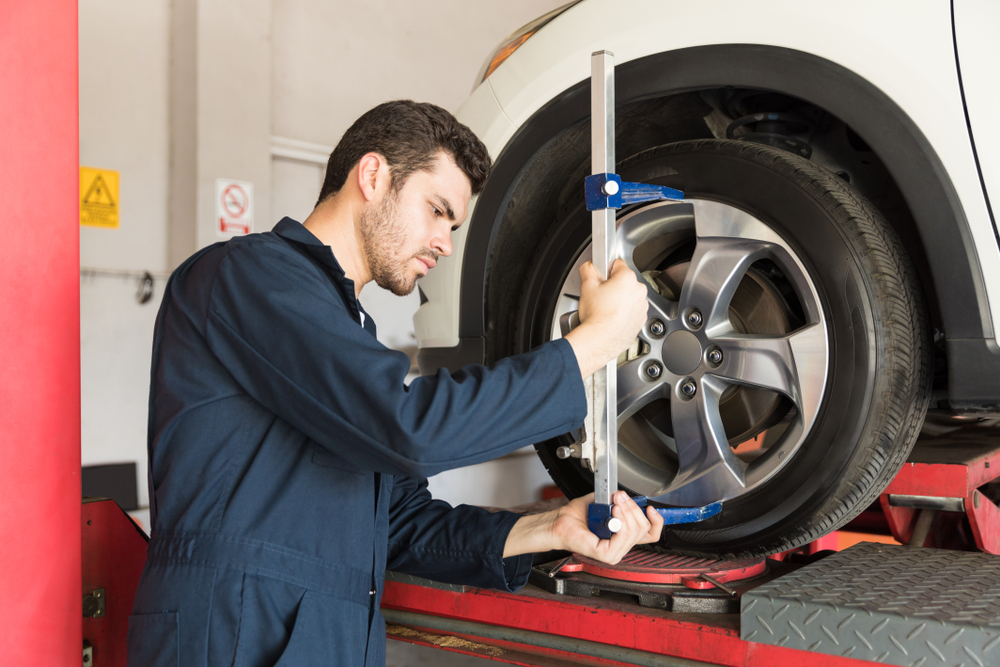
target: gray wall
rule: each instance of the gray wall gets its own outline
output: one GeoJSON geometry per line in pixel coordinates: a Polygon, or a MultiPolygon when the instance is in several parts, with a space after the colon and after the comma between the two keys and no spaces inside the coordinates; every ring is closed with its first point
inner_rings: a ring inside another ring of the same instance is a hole
{"type": "MultiPolygon", "coordinates": [[[[80,0],[80,164],[121,172],[120,229],[81,228],[81,282],[83,425],[83,464],[138,461],[141,504],[146,500],[145,448],[150,344],[155,313],[167,273],[192,252],[219,239],[213,227],[215,178],[230,178],[254,183],[256,231],[268,230],[283,214],[302,219],[311,209],[320,186],[324,154],[358,115],[383,100],[408,97],[456,110],[470,92],[482,62],[506,34],[565,0],[510,0],[498,2],[380,0],[362,3],[339,0],[147,0],[137,4],[106,0],[80,0]],[[153,299],[143,306],[136,302],[137,274],[146,270],[157,278],[153,299]]],[[[436,494],[452,501],[507,505],[533,500],[548,477],[533,455],[515,457],[437,476],[430,484],[436,494]]],[[[417,305],[416,296],[400,299],[370,284],[361,299],[379,323],[381,341],[396,348],[413,344],[411,317],[417,305]]]]}

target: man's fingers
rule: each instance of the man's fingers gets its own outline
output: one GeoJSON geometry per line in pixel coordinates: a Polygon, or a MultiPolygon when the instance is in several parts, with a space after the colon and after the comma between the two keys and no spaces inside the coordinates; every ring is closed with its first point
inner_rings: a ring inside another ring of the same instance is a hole
{"type": "MultiPolygon", "coordinates": [[[[620,259],[616,259],[612,265],[609,278],[618,281],[626,280],[630,277],[634,279],[634,274],[625,262],[620,259]]],[[[593,281],[598,283],[602,282],[593,263],[589,261],[582,264],[579,270],[581,278],[584,282],[593,281]]]]}
{"type": "Polygon", "coordinates": [[[624,261],[620,259],[616,259],[613,264],[611,270],[609,277],[615,277],[620,275],[624,273],[631,273],[631,270],[628,266],[624,261]]]}
{"type": "Polygon", "coordinates": [[[598,275],[597,271],[592,262],[589,261],[582,264],[579,269],[580,276],[583,283],[600,283],[600,279],[598,275]]]}
{"type": "MultiPolygon", "coordinates": [[[[580,268],[581,277],[585,279],[592,276],[595,279],[600,280],[597,270],[592,261],[587,261],[582,264],[580,268]]],[[[620,274],[624,272],[631,272],[627,264],[622,259],[616,259],[612,264],[609,278],[620,274]]]]}
{"type": "MultiPolygon", "coordinates": [[[[611,564],[617,564],[637,544],[644,544],[658,541],[662,532],[663,522],[662,516],[652,508],[641,509],[624,491],[618,491],[613,498],[612,515],[622,521],[621,529],[609,539],[597,539],[582,522],[577,529],[581,531],[572,540],[572,549],[583,555],[611,564]]],[[[578,498],[574,503],[582,501],[589,502],[593,499],[592,494],[585,498],[578,498]]]]}
{"type": "Polygon", "coordinates": [[[652,506],[647,506],[646,511],[646,515],[650,523],[650,527],[648,532],[642,543],[651,543],[658,542],[661,536],[664,523],[663,517],[652,506]]]}
{"type": "Polygon", "coordinates": [[[649,537],[652,530],[652,522],[643,511],[625,492],[618,491],[613,499],[615,503],[611,514],[621,520],[623,525],[620,531],[603,545],[608,549],[603,560],[613,564],[618,562],[636,544],[650,542],[649,537]]]}
{"type": "Polygon", "coordinates": [[[644,533],[648,531],[648,522],[642,511],[630,497],[624,491],[618,491],[615,496],[615,507],[619,510],[621,514],[620,518],[625,522],[630,531],[640,531],[644,533]]]}
{"type": "Polygon", "coordinates": [[[622,505],[616,501],[612,508],[612,516],[618,518],[622,523],[620,530],[612,536],[611,540],[614,544],[631,541],[639,531],[634,518],[630,514],[622,505]]]}

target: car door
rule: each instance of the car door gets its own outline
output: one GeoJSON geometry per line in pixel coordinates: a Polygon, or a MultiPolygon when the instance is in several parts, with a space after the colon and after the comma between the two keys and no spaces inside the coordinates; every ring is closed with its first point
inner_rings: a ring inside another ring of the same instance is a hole
{"type": "Polygon", "coordinates": [[[996,210],[1000,197],[1000,134],[996,130],[995,112],[1000,106],[1000,88],[997,84],[1000,65],[1000,42],[997,38],[997,32],[1000,28],[1000,3],[990,0],[953,0],[953,16],[957,59],[967,118],[985,198],[995,230],[997,226],[996,210]]]}

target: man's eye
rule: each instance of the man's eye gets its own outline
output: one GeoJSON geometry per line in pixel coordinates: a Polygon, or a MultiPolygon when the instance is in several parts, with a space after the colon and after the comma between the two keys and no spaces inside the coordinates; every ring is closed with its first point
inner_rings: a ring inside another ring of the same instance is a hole
{"type": "Polygon", "coordinates": [[[451,227],[451,231],[453,232],[457,231],[459,227],[458,225],[455,225],[451,227]]]}
{"type": "Polygon", "coordinates": [[[433,206],[432,205],[432,210],[435,216],[439,217],[443,214],[442,213],[439,209],[433,206]]]}

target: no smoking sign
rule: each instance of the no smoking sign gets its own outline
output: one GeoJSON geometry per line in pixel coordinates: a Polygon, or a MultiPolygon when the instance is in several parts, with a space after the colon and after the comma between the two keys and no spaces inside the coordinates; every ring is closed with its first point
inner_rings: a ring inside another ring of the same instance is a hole
{"type": "Polygon", "coordinates": [[[252,183],[223,179],[216,179],[216,231],[219,236],[245,235],[252,232],[253,222],[253,188],[252,183]]]}

